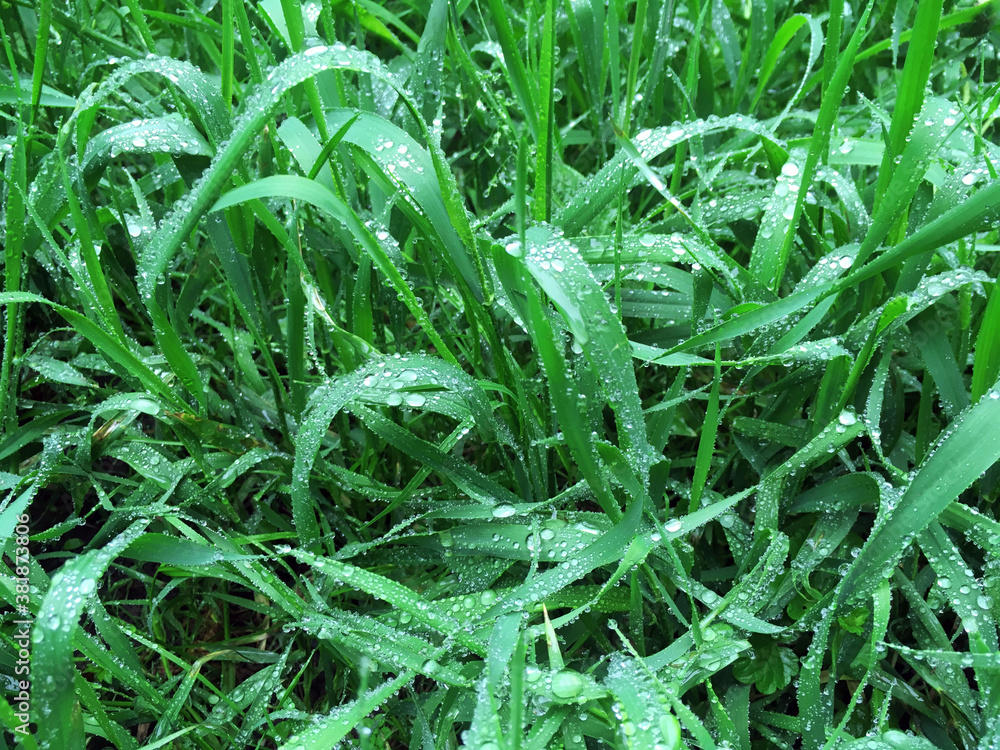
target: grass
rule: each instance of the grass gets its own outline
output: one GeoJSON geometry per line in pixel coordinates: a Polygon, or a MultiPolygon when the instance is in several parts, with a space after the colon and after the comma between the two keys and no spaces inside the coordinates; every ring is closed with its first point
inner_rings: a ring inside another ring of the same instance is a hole
{"type": "Polygon", "coordinates": [[[656,0],[295,2],[172,4],[22,1],[5,6],[0,92],[4,248],[3,359],[0,368],[0,531],[7,565],[0,571],[3,747],[48,748],[392,748],[506,750],[624,748],[985,749],[1000,743],[1000,471],[1000,186],[998,2],[748,3],[656,0]],[[30,674],[22,670],[23,620],[31,621],[30,674]]]}

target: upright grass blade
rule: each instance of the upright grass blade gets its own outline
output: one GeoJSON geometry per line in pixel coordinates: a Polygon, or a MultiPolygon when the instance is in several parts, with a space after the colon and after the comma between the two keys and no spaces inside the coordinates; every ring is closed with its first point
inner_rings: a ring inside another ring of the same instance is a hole
{"type": "Polygon", "coordinates": [[[589,113],[594,131],[598,129],[603,115],[606,80],[605,57],[607,53],[604,41],[605,27],[604,23],[605,11],[604,3],[594,0],[566,0],[566,10],[576,49],[583,59],[581,71],[588,98],[589,113]]]}
{"type": "Polygon", "coordinates": [[[89,217],[84,215],[81,205],[76,197],[74,189],[64,165],[63,170],[63,183],[65,187],[67,200],[75,228],[75,235],[80,243],[80,251],[87,269],[87,277],[93,289],[98,308],[90,312],[98,317],[105,328],[122,340],[124,335],[108,283],[99,259],[99,248],[95,246],[91,233],[89,217]]]}
{"type": "Polygon", "coordinates": [[[719,411],[719,400],[721,377],[721,348],[717,342],[715,369],[703,430],[699,442],[688,511],[692,513],[699,508],[701,499],[709,473],[714,452],[720,416],[719,411]]]}
{"type": "Polygon", "coordinates": [[[540,60],[538,138],[533,209],[535,220],[540,221],[549,221],[551,217],[552,185],[552,173],[554,168],[555,138],[554,118],[555,56],[555,0],[546,0],[541,56],[540,60]]]}
{"type": "Polygon", "coordinates": [[[647,0],[638,0],[635,12],[635,24],[633,34],[632,46],[630,54],[626,87],[625,112],[621,126],[627,131],[631,131],[632,107],[636,96],[639,65],[646,34],[647,0]]]}
{"type": "Polygon", "coordinates": [[[528,129],[537,145],[541,137],[539,116],[533,88],[529,83],[522,56],[509,21],[508,12],[500,0],[489,0],[490,15],[495,27],[503,53],[504,73],[508,78],[520,106],[520,111],[524,115],[528,129]]]}
{"type": "Polygon", "coordinates": [[[986,393],[990,385],[1000,378],[1000,284],[994,284],[986,307],[982,314],[979,332],[977,337],[975,351],[976,353],[971,384],[971,400],[977,403],[986,393]]]}
{"type": "Polygon", "coordinates": [[[900,160],[885,191],[884,196],[872,218],[872,225],[862,244],[855,262],[865,263],[888,234],[904,208],[912,199],[932,157],[945,140],[949,106],[941,99],[930,99],[926,104],[921,121],[917,123],[910,134],[900,160]]]}
{"type": "Polygon", "coordinates": [[[896,104],[889,132],[889,147],[885,153],[876,190],[875,206],[877,210],[894,171],[894,158],[903,152],[916,117],[922,107],[929,75],[934,59],[934,51],[943,5],[940,0],[932,2],[922,2],[917,5],[916,18],[909,43],[901,81],[897,90],[896,104]]]}
{"type": "Polygon", "coordinates": [[[533,288],[526,288],[525,320],[532,334],[535,349],[538,353],[549,388],[549,396],[567,443],[580,471],[600,506],[611,519],[616,520],[621,516],[620,506],[611,491],[610,485],[600,469],[600,462],[592,439],[593,425],[586,424],[578,406],[577,389],[570,373],[562,348],[562,344],[547,317],[538,292],[533,288]]]}
{"type": "Polygon", "coordinates": [[[48,48],[51,28],[53,8],[51,0],[40,0],[38,8],[37,35],[34,50],[34,60],[32,74],[30,118],[28,124],[29,131],[37,119],[42,95],[42,83],[48,58],[48,48]]]}
{"type": "MultiPolygon", "coordinates": [[[[8,293],[21,293],[24,273],[24,236],[22,231],[26,217],[25,195],[27,190],[26,159],[27,142],[24,127],[19,125],[13,148],[13,157],[10,168],[10,176],[7,186],[8,196],[6,206],[6,238],[4,252],[4,290],[8,293]]],[[[14,366],[23,348],[22,338],[24,329],[21,303],[12,301],[7,304],[3,351],[3,360],[0,364],[0,425],[4,434],[9,435],[13,434],[18,423],[16,407],[16,390],[14,384],[18,376],[18,368],[14,366]]]]}
{"type": "MultiPolygon", "coordinates": [[[[807,186],[812,184],[818,165],[826,158],[833,127],[852,71],[854,58],[867,32],[868,21],[874,3],[869,2],[859,18],[855,29],[824,94],[813,131],[808,154],[801,170],[796,166],[787,170],[787,176],[794,178],[801,173],[800,184],[807,186]]],[[[789,222],[783,232],[773,232],[774,242],[762,241],[755,243],[750,270],[776,291],[784,276],[796,230],[804,210],[808,190],[799,190],[789,222]]],[[[766,232],[761,231],[760,238],[767,240],[766,232]]]]}
{"type": "Polygon", "coordinates": [[[231,110],[234,87],[234,72],[235,40],[234,25],[236,12],[234,5],[238,4],[242,7],[242,0],[222,0],[222,38],[221,61],[221,95],[224,105],[231,110]]]}

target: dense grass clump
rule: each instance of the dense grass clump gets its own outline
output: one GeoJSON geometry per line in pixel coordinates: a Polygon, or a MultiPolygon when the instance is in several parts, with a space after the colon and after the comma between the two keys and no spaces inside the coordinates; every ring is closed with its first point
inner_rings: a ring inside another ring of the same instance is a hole
{"type": "Polygon", "coordinates": [[[796,3],[717,0],[396,0],[167,3],[23,0],[4,4],[0,95],[5,289],[0,399],[0,536],[4,541],[1,636],[3,747],[327,750],[334,747],[504,750],[833,748],[983,750],[1000,745],[1000,469],[1000,179],[997,2],[796,3]]]}

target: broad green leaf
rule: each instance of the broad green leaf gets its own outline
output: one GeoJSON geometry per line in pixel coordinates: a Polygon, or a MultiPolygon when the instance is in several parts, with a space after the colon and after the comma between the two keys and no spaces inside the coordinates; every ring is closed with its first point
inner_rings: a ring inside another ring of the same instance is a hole
{"type": "Polygon", "coordinates": [[[786,687],[798,672],[798,659],[790,649],[776,645],[773,641],[768,641],[754,647],[755,656],[751,659],[747,658],[739,660],[734,667],[733,674],[737,679],[746,684],[754,684],[762,694],[771,694],[786,687]]]}

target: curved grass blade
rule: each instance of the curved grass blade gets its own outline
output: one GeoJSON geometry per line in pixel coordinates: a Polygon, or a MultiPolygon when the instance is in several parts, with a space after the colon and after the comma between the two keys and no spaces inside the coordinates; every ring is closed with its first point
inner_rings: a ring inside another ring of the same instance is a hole
{"type": "Polygon", "coordinates": [[[143,73],[150,73],[164,77],[175,86],[178,93],[187,99],[193,112],[200,117],[211,144],[217,146],[225,141],[232,131],[232,120],[223,102],[219,88],[210,78],[188,62],[165,57],[153,56],[143,59],[132,60],[122,64],[94,91],[81,97],[74,115],[77,120],[77,153],[86,153],[86,145],[89,139],[89,130],[97,110],[111,94],[132,78],[143,73]]]}
{"type": "Polygon", "coordinates": [[[416,672],[406,671],[372,690],[360,698],[346,705],[338,707],[317,721],[310,722],[307,728],[289,738],[287,742],[280,746],[280,750],[327,750],[338,743],[360,724],[358,723],[384,703],[416,677],[416,672]]]}
{"type": "Polygon", "coordinates": [[[186,120],[170,116],[133,121],[108,128],[89,140],[81,164],[82,173],[87,176],[96,170],[102,170],[113,158],[126,153],[138,153],[151,154],[166,153],[211,156],[213,152],[196,128],[186,120]]]}
{"type": "Polygon", "coordinates": [[[75,689],[74,640],[85,601],[96,590],[98,581],[116,556],[143,533],[150,520],[137,520],[100,550],[93,550],[66,563],[54,576],[39,610],[32,636],[33,700],[39,711],[37,726],[38,747],[42,750],[60,750],[78,745],[83,739],[83,725],[72,718],[76,701],[75,689]]]}
{"type": "Polygon", "coordinates": [[[1000,421],[1000,381],[980,401],[965,411],[943,435],[939,443],[918,471],[886,522],[875,531],[864,546],[845,577],[836,602],[842,606],[867,597],[875,583],[884,579],[895,565],[912,539],[938,517],[942,511],[1000,458],[1000,433],[994,428],[1000,421]]]}
{"type": "MultiPolygon", "coordinates": [[[[619,152],[603,167],[583,184],[555,221],[569,236],[578,235],[603,212],[616,205],[622,185],[622,171],[624,167],[626,189],[636,184],[638,168],[628,163],[634,161],[623,152],[619,152]]],[[[649,162],[670,148],[698,136],[711,134],[730,129],[756,134],[769,141],[780,143],[768,127],[755,119],[744,115],[731,115],[713,120],[697,120],[679,125],[640,131],[632,140],[642,159],[649,162]]]]}
{"type": "Polygon", "coordinates": [[[120,342],[82,314],[34,294],[24,292],[0,294],[0,306],[16,302],[37,302],[51,306],[102,353],[114,370],[120,374],[126,381],[139,382],[149,391],[157,394],[181,410],[186,410],[186,404],[144,363],[120,342]]]}
{"type": "Polygon", "coordinates": [[[432,444],[417,437],[391,420],[371,410],[359,405],[353,405],[352,409],[375,433],[404,453],[411,456],[426,467],[434,469],[451,480],[465,493],[483,503],[508,506],[521,500],[518,496],[477,471],[474,466],[470,466],[453,455],[445,453],[432,444]]]}
{"type": "Polygon", "coordinates": [[[471,413],[477,417],[485,434],[499,435],[503,439],[505,434],[492,417],[485,396],[463,371],[433,357],[419,357],[391,359],[391,365],[387,361],[374,362],[330,383],[315,392],[296,439],[296,451],[291,490],[293,517],[299,540],[307,546],[319,538],[319,529],[312,506],[309,484],[310,475],[323,438],[330,423],[337,413],[355,399],[361,399],[366,392],[377,392],[381,384],[399,396],[399,405],[403,403],[403,397],[392,385],[398,380],[405,385],[418,382],[422,370],[436,370],[435,379],[467,399],[471,413]]]}
{"type": "Polygon", "coordinates": [[[243,105],[244,115],[234,124],[230,139],[217,149],[217,154],[193,190],[177,203],[151,240],[139,262],[140,290],[145,295],[151,293],[157,279],[188,236],[193,232],[204,213],[209,209],[229,180],[239,161],[250,148],[254,140],[277,110],[283,95],[297,85],[327,70],[350,70],[375,76],[397,90],[412,112],[417,113],[416,105],[411,101],[400,80],[393,74],[384,69],[378,59],[366,52],[337,45],[313,47],[291,57],[272,70],[266,81],[243,105]]]}
{"type": "MultiPolygon", "coordinates": [[[[489,620],[508,612],[517,611],[560,591],[597,568],[621,560],[623,553],[635,539],[642,513],[643,501],[641,497],[631,497],[625,514],[617,524],[574,558],[545,571],[499,600],[483,615],[483,619],[489,620]]],[[[620,473],[628,471],[621,460],[620,473]]],[[[611,451],[616,451],[610,446],[605,447],[611,451]]]]}
{"type": "Polygon", "coordinates": [[[469,651],[480,656],[486,656],[486,649],[482,642],[475,638],[455,619],[441,612],[436,604],[428,601],[402,584],[364,569],[328,558],[321,557],[301,550],[284,547],[277,551],[291,554],[298,560],[344,584],[355,588],[389,603],[400,610],[409,613],[414,619],[439,633],[451,637],[469,651]]]}
{"type": "MultiPolygon", "coordinates": [[[[936,583],[938,589],[945,589],[950,606],[960,618],[963,630],[969,635],[969,652],[974,655],[978,653],[996,654],[999,650],[997,627],[992,615],[990,601],[981,583],[972,575],[963,554],[936,520],[918,536],[918,543],[938,577],[936,583]]],[[[996,694],[1000,681],[1000,674],[990,670],[976,671],[976,681],[993,707],[983,706],[987,715],[994,715],[998,699],[996,694]]]]}
{"type": "MultiPolygon", "coordinates": [[[[812,21],[811,17],[805,14],[795,14],[785,21],[775,34],[760,66],[757,77],[758,84],[750,105],[750,111],[755,110],[782,53],[801,28],[812,21]]],[[[811,35],[816,36],[818,29],[811,29],[811,35]]]]}
{"type": "Polygon", "coordinates": [[[320,208],[335,218],[345,223],[359,243],[371,257],[377,268],[385,275],[439,352],[447,360],[454,363],[455,359],[437,332],[416,296],[377,239],[352,209],[334,193],[317,182],[296,175],[275,175],[237,188],[223,195],[209,210],[216,211],[250,200],[275,197],[304,200],[320,208]]]}
{"type": "Polygon", "coordinates": [[[456,277],[463,279],[478,301],[482,301],[484,292],[475,258],[470,256],[470,249],[474,248],[467,222],[456,221],[454,212],[448,206],[449,187],[454,178],[443,175],[434,156],[433,141],[429,152],[407,133],[387,120],[371,114],[352,110],[334,110],[326,114],[331,126],[339,130],[352,120],[356,123],[344,132],[342,139],[359,147],[376,163],[391,185],[413,199],[420,210],[414,207],[407,201],[399,202],[398,207],[430,238],[438,237],[443,247],[442,258],[457,271],[456,277]],[[468,236],[462,237],[463,228],[468,236]]]}

